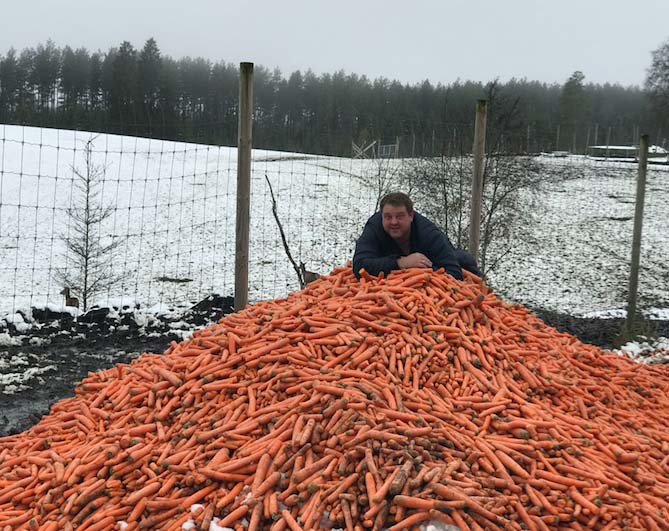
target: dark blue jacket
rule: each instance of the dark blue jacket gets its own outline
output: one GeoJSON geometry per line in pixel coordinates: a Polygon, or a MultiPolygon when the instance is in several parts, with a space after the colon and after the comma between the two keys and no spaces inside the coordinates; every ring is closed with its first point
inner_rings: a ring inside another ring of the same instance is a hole
{"type": "MultiPolygon", "coordinates": [[[[381,213],[377,212],[369,218],[359,239],[357,240],[352,264],[354,273],[359,277],[359,271],[363,268],[370,274],[375,276],[382,272],[387,274],[400,268],[397,262],[397,258],[405,255],[393,238],[383,230],[381,213]]],[[[414,218],[411,225],[410,244],[409,254],[417,252],[422,253],[430,259],[434,270],[443,267],[447,273],[460,280],[463,278],[461,267],[456,256],[457,252],[446,235],[431,221],[414,211],[414,218]]]]}

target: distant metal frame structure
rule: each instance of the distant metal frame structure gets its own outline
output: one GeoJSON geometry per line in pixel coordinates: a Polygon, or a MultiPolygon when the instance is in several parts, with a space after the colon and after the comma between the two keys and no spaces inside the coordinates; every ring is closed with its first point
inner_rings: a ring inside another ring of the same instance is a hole
{"type": "Polygon", "coordinates": [[[399,158],[399,148],[400,144],[399,137],[396,137],[396,142],[393,144],[388,144],[382,145],[379,140],[378,144],[377,158],[399,158]]]}
{"type": "Polygon", "coordinates": [[[352,159],[370,158],[369,153],[371,149],[371,158],[376,158],[376,154],[375,149],[377,141],[372,142],[365,147],[359,146],[352,140],[352,159]]]}

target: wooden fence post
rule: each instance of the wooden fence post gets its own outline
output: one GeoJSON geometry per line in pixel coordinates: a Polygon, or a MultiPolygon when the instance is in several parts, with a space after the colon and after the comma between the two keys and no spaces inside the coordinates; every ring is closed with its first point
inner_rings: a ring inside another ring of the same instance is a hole
{"type": "Polygon", "coordinates": [[[236,230],[235,263],[235,285],[234,304],[236,312],[242,309],[248,304],[249,237],[250,212],[251,164],[252,136],[253,92],[253,63],[244,62],[240,64],[240,80],[238,118],[238,150],[237,173],[236,230]]]}
{"type": "Polygon", "coordinates": [[[636,192],[631,264],[630,271],[626,322],[625,326],[628,334],[633,334],[637,310],[637,298],[641,243],[647,167],[649,140],[649,135],[644,135],[640,137],[639,159],[638,174],[636,192]]]}
{"type": "Polygon", "coordinates": [[[482,206],[483,180],[486,128],[487,108],[487,104],[486,100],[478,100],[476,110],[476,115],[473,151],[473,171],[470,220],[469,251],[476,261],[478,259],[480,236],[480,222],[482,206]]]}

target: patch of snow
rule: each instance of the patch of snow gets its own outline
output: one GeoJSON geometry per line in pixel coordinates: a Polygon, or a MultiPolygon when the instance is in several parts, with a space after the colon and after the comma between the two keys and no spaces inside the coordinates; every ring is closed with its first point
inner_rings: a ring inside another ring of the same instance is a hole
{"type": "Polygon", "coordinates": [[[20,346],[22,343],[21,339],[17,337],[13,337],[9,335],[10,334],[6,333],[0,333],[0,346],[20,346]]]}
{"type": "Polygon", "coordinates": [[[170,315],[174,315],[174,309],[169,305],[165,303],[158,303],[149,307],[147,310],[147,312],[157,315],[163,315],[161,316],[170,315]]]}
{"type": "Polygon", "coordinates": [[[177,329],[175,330],[171,330],[170,333],[176,336],[182,340],[184,340],[188,339],[192,336],[193,332],[193,330],[183,330],[177,329]]]}
{"type": "Polygon", "coordinates": [[[16,394],[16,393],[30,389],[30,387],[24,384],[19,385],[10,384],[3,387],[2,393],[8,395],[16,394]]]}
{"type": "Polygon", "coordinates": [[[8,324],[12,324],[19,333],[23,333],[31,329],[32,325],[26,322],[23,314],[18,312],[13,314],[8,315],[3,318],[8,324]]]}
{"type": "MultiPolygon", "coordinates": [[[[209,531],[234,531],[234,529],[226,527],[219,526],[218,523],[221,520],[217,517],[213,517],[209,527],[209,531]]],[[[181,529],[186,531],[197,528],[196,522],[191,518],[183,523],[181,529]]],[[[197,507],[202,507],[200,504],[196,504],[197,507]]],[[[191,507],[191,511],[194,511],[193,507],[191,507]]]]}
{"type": "Polygon", "coordinates": [[[78,308],[49,302],[41,305],[39,304],[33,304],[32,308],[39,310],[45,311],[47,310],[51,312],[58,313],[67,313],[74,317],[78,316],[81,312],[78,308]]]}
{"type": "Polygon", "coordinates": [[[218,525],[218,522],[220,522],[220,519],[216,517],[215,516],[210,524],[209,531],[234,531],[234,529],[227,527],[223,527],[218,525]]]}
{"type": "Polygon", "coordinates": [[[641,338],[637,341],[630,342],[620,347],[620,350],[613,351],[619,354],[627,356],[635,360],[646,364],[669,363],[669,338],[660,337],[656,339],[644,340],[646,338],[641,338]]]}
{"type": "Polygon", "coordinates": [[[669,308],[651,308],[644,310],[643,315],[649,319],[654,320],[669,320],[669,308]]]}
{"type": "Polygon", "coordinates": [[[134,297],[122,296],[124,297],[112,297],[95,301],[95,305],[102,307],[107,307],[115,309],[121,312],[125,312],[134,310],[141,307],[140,301],[134,297]]]}
{"type": "Polygon", "coordinates": [[[20,366],[28,366],[31,364],[27,358],[27,354],[20,352],[12,356],[11,358],[7,359],[0,358],[0,369],[5,369],[9,367],[20,366]]]}
{"type": "Polygon", "coordinates": [[[131,314],[133,319],[139,328],[144,327],[152,321],[151,317],[148,314],[135,311],[131,314]]]}
{"type": "MultiPolygon", "coordinates": [[[[23,384],[36,377],[51,370],[56,370],[55,365],[49,365],[42,367],[30,367],[23,372],[19,372],[3,374],[0,374],[0,385],[4,386],[19,385],[23,384]]],[[[11,394],[13,393],[7,392],[6,387],[3,391],[4,394],[11,394]]]]}
{"type": "Polygon", "coordinates": [[[607,310],[604,310],[589,312],[580,315],[580,317],[588,319],[622,319],[626,318],[626,310],[622,309],[611,309],[607,310]]]}
{"type": "MultiPolygon", "coordinates": [[[[626,309],[620,308],[610,309],[597,311],[587,312],[579,315],[579,317],[585,318],[602,319],[624,319],[627,317],[627,313],[626,309]]],[[[669,308],[648,308],[641,311],[642,316],[650,320],[669,320],[669,308]]]]}

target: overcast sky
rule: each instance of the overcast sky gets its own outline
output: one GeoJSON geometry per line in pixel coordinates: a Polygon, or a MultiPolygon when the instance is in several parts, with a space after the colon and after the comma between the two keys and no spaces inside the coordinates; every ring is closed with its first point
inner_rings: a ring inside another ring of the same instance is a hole
{"type": "Polygon", "coordinates": [[[383,77],[413,84],[425,79],[446,84],[460,79],[486,82],[498,77],[502,82],[514,78],[563,83],[576,69],[583,72],[587,82],[642,85],[654,50],[669,38],[669,0],[647,0],[639,3],[628,0],[565,0],[548,2],[540,0],[370,0],[251,0],[87,0],[3,0],[0,15],[0,56],[12,46],[18,50],[52,39],[58,47],[70,46],[105,51],[126,39],[139,49],[150,36],[155,38],[162,53],[176,58],[191,56],[236,63],[246,61],[281,70],[285,76],[296,70],[311,69],[318,74],[340,70],[373,78],[383,77]]]}

